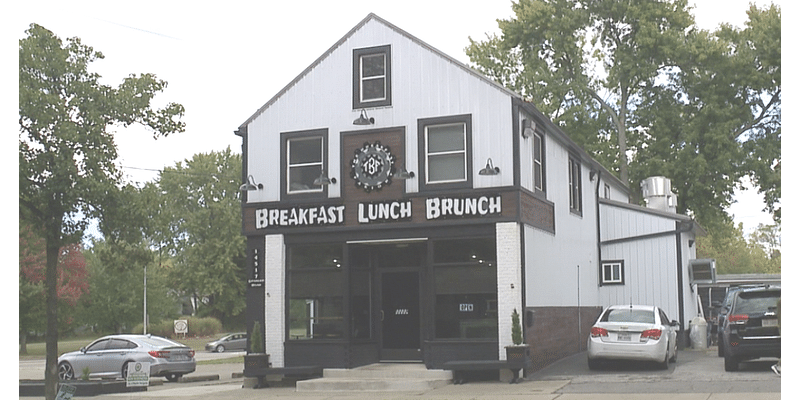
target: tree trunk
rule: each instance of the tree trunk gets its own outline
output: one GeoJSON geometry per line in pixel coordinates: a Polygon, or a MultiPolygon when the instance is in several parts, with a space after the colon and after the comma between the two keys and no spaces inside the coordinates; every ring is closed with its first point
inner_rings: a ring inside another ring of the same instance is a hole
{"type": "Polygon", "coordinates": [[[27,333],[25,332],[20,332],[20,349],[19,354],[22,355],[26,355],[28,354],[27,349],[27,333]]]}
{"type": "Polygon", "coordinates": [[[55,400],[57,392],[58,378],[57,362],[58,354],[58,331],[57,298],[57,267],[59,248],[57,244],[50,243],[54,239],[48,238],[46,249],[46,317],[47,321],[46,336],[46,356],[45,379],[45,400],[55,400]]]}

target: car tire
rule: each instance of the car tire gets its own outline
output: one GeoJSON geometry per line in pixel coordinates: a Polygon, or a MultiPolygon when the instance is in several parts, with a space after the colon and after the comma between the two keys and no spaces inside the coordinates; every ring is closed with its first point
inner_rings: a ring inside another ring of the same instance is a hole
{"type": "Polygon", "coordinates": [[[177,382],[182,375],[183,374],[179,374],[171,373],[165,376],[168,381],[171,382],[177,382]]]}
{"type": "Polygon", "coordinates": [[[225,347],[222,345],[218,345],[215,350],[217,353],[221,353],[225,352],[225,347]]]}
{"type": "Polygon", "coordinates": [[[595,359],[587,359],[588,363],[588,368],[591,370],[596,370],[600,369],[600,361],[595,359]]]}
{"type": "Polygon", "coordinates": [[[669,365],[669,348],[667,348],[663,361],[659,362],[658,361],[657,367],[658,365],[658,369],[664,370],[668,369],[669,365]]]}
{"type": "Polygon", "coordinates": [[[127,378],[130,361],[128,361],[124,363],[121,370],[121,378],[124,380],[128,379],[127,378]]]}
{"type": "Polygon", "coordinates": [[[726,347],[723,348],[724,354],[724,370],[730,372],[734,372],[739,370],[739,365],[740,359],[731,354],[731,350],[726,347]]]}
{"type": "Polygon", "coordinates": [[[59,380],[65,381],[72,380],[76,379],[74,370],[70,363],[65,361],[58,365],[58,374],[59,380]]]}
{"type": "Polygon", "coordinates": [[[677,344],[673,345],[674,349],[673,357],[669,359],[669,362],[674,363],[676,363],[678,354],[677,344]]]}

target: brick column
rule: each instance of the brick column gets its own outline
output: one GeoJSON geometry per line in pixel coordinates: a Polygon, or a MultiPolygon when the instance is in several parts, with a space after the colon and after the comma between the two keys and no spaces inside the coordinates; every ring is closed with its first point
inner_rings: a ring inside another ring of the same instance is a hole
{"type": "Polygon", "coordinates": [[[499,347],[498,352],[500,360],[506,360],[505,346],[512,345],[511,332],[511,315],[515,308],[522,318],[524,315],[524,307],[522,303],[521,243],[521,233],[519,224],[512,222],[496,224],[497,275],[498,317],[498,331],[499,347]]]}
{"type": "Polygon", "coordinates": [[[285,281],[286,261],[284,240],[283,235],[266,235],[265,240],[265,272],[266,276],[265,289],[265,352],[270,355],[270,361],[273,367],[284,367],[284,361],[285,323],[286,319],[285,313],[285,281]]]}

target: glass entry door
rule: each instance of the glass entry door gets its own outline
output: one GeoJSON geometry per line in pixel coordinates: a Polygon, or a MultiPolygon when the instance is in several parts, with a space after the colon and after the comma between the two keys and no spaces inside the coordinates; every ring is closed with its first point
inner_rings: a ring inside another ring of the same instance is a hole
{"type": "Polygon", "coordinates": [[[381,361],[402,360],[422,360],[420,332],[421,322],[420,314],[419,277],[419,271],[385,271],[380,274],[381,282],[380,310],[381,314],[381,361]]]}

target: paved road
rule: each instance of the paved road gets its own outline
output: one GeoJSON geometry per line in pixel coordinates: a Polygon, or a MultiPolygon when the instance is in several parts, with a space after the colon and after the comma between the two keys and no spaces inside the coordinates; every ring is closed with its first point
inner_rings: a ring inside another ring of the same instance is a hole
{"type": "MultiPolygon", "coordinates": [[[[86,397],[75,396],[75,399],[111,400],[140,399],[166,400],[170,399],[219,400],[262,399],[267,398],[321,400],[369,399],[468,399],[601,400],[772,400],[781,398],[781,380],[769,368],[772,362],[757,362],[742,365],[742,371],[734,373],[725,372],[715,348],[711,351],[680,351],[677,364],[671,364],[668,370],[657,370],[642,364],[611,364],[599,371],[590,371],[586,365],[585,353],[566,358],[530,376],[524,381],[515,385],[499,382],[475,382],[463,385],[451,385],[422,392],[363,393],[355,392],[299,393],[292,387],[276,387],[260,389],[242,389],[242,378],[231,375],[242,370],[241,364],[200,365],[194,375],[219,375],[219,380],[187,383],[168,383],[148,388],[147,392],[86,397]]],[[[212,358],[231,355],[208,355],[212,358]]],[[[20,400],[32,398],[20,396],[20,400]]],[[[23,361],[19,369],[23,371],[23,361]]]]}

